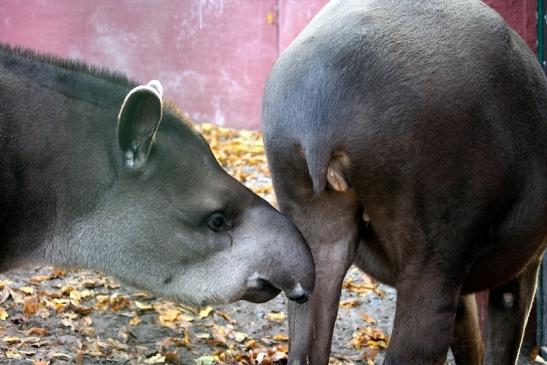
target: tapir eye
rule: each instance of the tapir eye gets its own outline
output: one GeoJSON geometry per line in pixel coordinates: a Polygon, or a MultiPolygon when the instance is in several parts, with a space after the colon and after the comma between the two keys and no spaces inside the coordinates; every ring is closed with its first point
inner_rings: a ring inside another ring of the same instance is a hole
{"type": "Polygon", "coordinates": [[[208,223],[209,228],[215,231],[220,231],[230,227],[229,226],[223,213],[221,212],[215,212],[209,216],[208,223]]]}

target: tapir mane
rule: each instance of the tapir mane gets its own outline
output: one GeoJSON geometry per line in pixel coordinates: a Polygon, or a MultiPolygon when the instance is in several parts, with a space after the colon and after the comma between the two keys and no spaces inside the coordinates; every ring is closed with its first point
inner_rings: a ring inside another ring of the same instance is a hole
{"type": "Polygon", "coordinates": [[[61,68],[66,70],[85,74],[112,82],[121,86],[124,86],[132,88],[137,86],[137,82],[130,80],[127,76],[122,73],[113,71],[96,65],[91,65],[75,59],[64,59],[57,56],[45,53],[40,53],[34,50],[17,46],[13,46],[0,42],[0,53],[6,53],[14,57],[25,58],[38,63],[46,64],[61,68]]]}

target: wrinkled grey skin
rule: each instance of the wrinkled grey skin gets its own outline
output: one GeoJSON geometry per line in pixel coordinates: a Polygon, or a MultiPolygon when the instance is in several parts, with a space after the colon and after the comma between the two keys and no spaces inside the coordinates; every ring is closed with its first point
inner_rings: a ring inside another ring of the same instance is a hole
{"type": "Polygon", "coordinates": [[[290,221],[226,173],[218,164],[205,141],[172,106],[163,105],[159,81],[139,86],[121,76],[93,69],[83,65],[0,46],[0,271],[26,264],[40,263],[100,269],[126,282],[172,299],[191,304],[224,303],[245,299],[256,302],[269,300],[283,290],[291,300],[304,301],[313,288],[314,270],[310,252],[299,232],[290,221]]]}
{"type": "Polygon", "coordinates": [[[384,364],[443,364],[450,346],[458,364],[515,364],[535,288],[538,264],[547,243],[547,83],[537,61],[520,37],[492,10],[479,1],[339,0],[332,0],[279,58],[267,83],[264,99],[263,118],[267,155],[280,208],[294,220],[311,247],[316,269],[315,290],[309,302],[300,306],[289,304],[290,364],[327,365],[343,276],[352,262],[381,281],[396,287],[398,296],[394,326],[384,364]],[[485,354],[478,327],[474,291],[490,290],[485,354]]]}

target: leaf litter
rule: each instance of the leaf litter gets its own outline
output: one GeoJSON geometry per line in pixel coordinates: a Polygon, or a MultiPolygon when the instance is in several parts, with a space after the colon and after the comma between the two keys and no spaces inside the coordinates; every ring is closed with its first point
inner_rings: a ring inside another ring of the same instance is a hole
{"type": "MultiPolygon", "coordinates": [[[[10,360],[36,365],[69,363],[84,364],[194,364],[201,365],[224,364],[258,364],[263,365],[286,364],[288,349],[286,300],[282,295],[267,304],[257,305],[243,302],[221,307],[193,308],[157,298],[153,294],[125,287],[114,279],[93,271],[40,267],[14,271],[0,276],[0,363],[10,360]]],[[[388,343],[388,338],[378,326],[380,321],[387,329],[391,324],[387,316],[378,320],[362,310],[365,305],[371,305],[377,312],[383,303],[385,289],[352,267],[344,284],[330,364],[368,364],[381,363],[382,354],[388,343]]],[[[213,153],[223,168],[248,187],[275,205],[275,200],[261,134],[255,131],[235,130],[207,124],[195,125],[209,142],[213,153]]],[[[390,294],[391,308],[395,297],[390,294]]]]}

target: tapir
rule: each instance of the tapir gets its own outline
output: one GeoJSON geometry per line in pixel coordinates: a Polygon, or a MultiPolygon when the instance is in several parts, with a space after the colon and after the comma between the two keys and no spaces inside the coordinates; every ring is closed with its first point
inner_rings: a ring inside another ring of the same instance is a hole
{"type": "Polygon", "coordinates": [[[289,304],[290,364],[327,365],[343,278],[352,263],[379,281],[397,288],[396,314],[384,365],[443,364],[450,347],[458,364],[515,364],[536,285],[538,267],[547,243],[547,81],[532,51],[498,14],[478,0],[332,0],[324,7],[278,59],[266,83],[263,105],[264,140],[279,208],[294,221],[311,248],[315,266],[315,290],[306,305],[289,304]],[[489,290],[488,314],[483,347],[474,293],[489,290]]]}
{"type": "Polygon", "coordinates": [[[32,51],[0,45],[0,271],[27,264],[42,263],[97,269],[117,277],[124,282],[180,302],[195,305],[232,302],[242,299],[254,302],[268,301],[282,290],[290,300],[305,301],[313,289],[314,269],[311,253],[298,229],[284,216],[225,172],[216,161],[206,141],[174,105],[164,101],[160,81],[140,85],[122,75],[83,64],[36,53],[32,51]]]}

